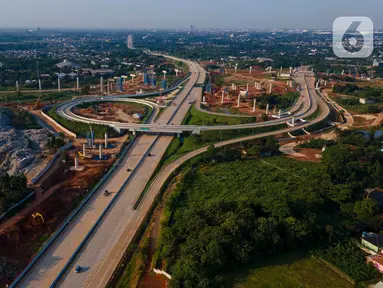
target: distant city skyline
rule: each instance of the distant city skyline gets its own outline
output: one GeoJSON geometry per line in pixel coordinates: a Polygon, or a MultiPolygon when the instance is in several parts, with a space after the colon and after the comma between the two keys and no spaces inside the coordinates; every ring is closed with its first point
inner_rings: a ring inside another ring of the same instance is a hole
{"type": "Polygon", "coordinates": [[[122,0],[110,0],[106,1],[96,0],[69,0],[63,1],[37,0],[32,1],[28,0],[0,0],[0,28],[56,28],[101,29],[189,29],[190,24],[194,24],[196,29],[207,29],[212,28],[231,29],[328,29],[332,27],[333,20],[340,16],[366,16],[371,18],[377,28],[383,28],[383,20],[381,13],[383,6],[383,1],[374,1],[324,0],[315,2],[300,0],[291,1],[281,0],[239,0],[235,1],[221,0],[199,0],[189,1],[167,0],[163,1],[153,0],[131,2],[122,0]]]}

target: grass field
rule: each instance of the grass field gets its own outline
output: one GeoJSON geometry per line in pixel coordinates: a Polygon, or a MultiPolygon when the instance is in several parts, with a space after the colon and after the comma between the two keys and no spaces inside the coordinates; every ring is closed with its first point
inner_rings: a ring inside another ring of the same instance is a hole
{"type": "MultiPolygon", "coordinates": [[[[327,174],[322,174],[324,166],[320,163],[302,162],[281,157],[266,159],[203,164],[188,175],[182,187],[169,200],[167,208],[171,207],[171,219],[167,233],[164,239],[171,239],[164,242],[163,256],[169,264],[167,268],[175,279],[189,279],[187,268],[184,274],[179,270],[177,265],[188,265],[191,253],[199,259],[196,255],[195,248],[202,254],[210,247],[206,242],[216,245],[216,241],[207,239],[214,239],[215,235],[224,235],[228,238],[232,230],[228,228],[234,222],[223,220],[222,226],[216,224],[220,217],[231,217],[231,213],[239,213],[234,217],[240,217],[241,213],[232,211],[228,214],[218,212],[223,207],[216,203],[230,203],[230,207],[236,207],[234,203],[260,203],[278,215],[284,208],[275,199],[297,199],[292,201],[301,202],[311,179],[318,177],[326,183],[327,174]],[[184,240],[177,234],[186,227],[200,227],[195,232],[188,230],[184,240]],[[179,249],[173,250],[171,256],[166,256],[174,243],[178,241],[182,241],[179,249]],[[219,227],[224,227],[222,232],[219,227]]],[[[250,288],[265,287],[269,288],[302,287],[312,288],[343,287],[353,287],[353,284],[310,255],[310,245],[306,245],[284,248],[274,254],[272,245],[269,241],[262,249],[269,249],[271,253],[259,254],[250,259],[248,264],[232,263],[216,273],[223,278],[223,287],[250,288]]],[[[336,216],[324,213],[320,216],[324,221],[337,222],[336,216]]],[[[217,250],[224,260],[230,259],[231,252],[224,252],[217,250]]],[[[224,249],[230,251],[229,239],[225,239],[224,249]]],[[[239,230],[235,230],[234,239],[240,235],[239,230]]],[[[204,264],[204,257],[198,262],[204,264]]],[[[254,229],[243,234],[253,233],[254,229]]],[[[261,241],[254,245],[259,247],[261,241]]],[[[213,277],[211,273],[209,280],[213,277]]]]}
{"type": "Polygon", "coordinates": [[[305,117],[305,120],[310,121],[316,119],[320,114],[320,108],[318,107],[316,111],[312,114],[307,117],[305,117]]]}
{"type": "Polygon", "coordinates": [[[169,147],[165,156],[165,165],[177,159],[183,155],[187,153],[211,144],[237,138],[253,135],[274,131],[286,128],[287,124],[278,124],[278,125],[266,127],[261,127],[249,129],[226,130],[218,131],[202,131],[199,136],[187,136],[183,138],[183,143],[178,140],[174,140],[169,147]]]}
{"type": "Polygon", "coordinates": [[[340,105],[345,109],[352,114],[365,114],[376,113],[380,112],[381,108],[383,104],[382,103],[364,104],[359,103],[359,97],[351,95],[345,95],[337,94],[331,91],[331,90],[326,92],[328,93],[328,94],[332,100],[333,100],[340,105]]]}
{"type": "Polygon", "coordinates": [[[249,123],[254,123],[256,119],[254,118],[256,117],[243,117],[245,118],[237,117],[225,116],[215,115],[207,113],[200,111],[193,107],[192,107],[186,119],[185,124],[188,125],[233,125],[249,123]]]}
{"type": "Polygon", "coordinates": [[[71,121],[67,119],[62,117],[56,113],[56,107],[58,106],[53,106],[47,113],[47,114],[64,127],[75,133],[79,137],[86,137],[87,134],[90,130],[89,126],[90,127],[91,125],[93,131],[96,138],[103,138],[106,132],[108,132],[110,137],[116,136],[116,132],[108,127],[107,126],[95,124],[89,125],[85,123],[71,121]]]}
{"type": "Polygon", "coordinates": [[[355,286],[323,264],[312,258],[307,254],[301,252],[297,252],[277,256],[272,259],[265,261],[260,265],[247,267],[242,273],[233,275],[233,281],[227,287],[244,288],[295,288],[299,287],[312,288],[324,288],[333,287],[344,288],[353,287],[355,286]]]}
{"type": "Polygon", "coordinates": [[[309,162],[300,162],[282,157],[268,158],[263,162],[258,160],[231,162],[227,162],[201,167],[195,174],[195,179],[188,195],[184,202],[180,202],[181,210],[194,205],[202,200],[205,201],[219,197],[228,200],[235,200],[242,199],[248,201],[255,199],[262,198],[274,191],[280,191],[280,193],[287,195],[299,187],[300,183],[305,180],[307,176],[313,173],[321,164],[309,162]]]}

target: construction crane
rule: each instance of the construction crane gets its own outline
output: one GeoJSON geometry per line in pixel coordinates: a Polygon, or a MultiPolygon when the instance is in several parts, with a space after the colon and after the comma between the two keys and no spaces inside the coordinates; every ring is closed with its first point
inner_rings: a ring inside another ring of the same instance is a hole
{"type": "Polygon", "coordinates": [[[37,100],[36,101],[36,102],[32,109],[34,110],[38,110],[41,109],[41,105],[40,100],[41,96],[39,96],[37,100]]]}

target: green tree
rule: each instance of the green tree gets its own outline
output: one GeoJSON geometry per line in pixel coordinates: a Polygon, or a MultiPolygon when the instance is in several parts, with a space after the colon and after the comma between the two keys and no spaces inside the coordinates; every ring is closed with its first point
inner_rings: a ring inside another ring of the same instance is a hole
{"type": "Polygon", "coordinates": [[[255,145],[251,147],[248,151],[249,155],[254,156],[255,156],[259,157],[260,155],[261,150],[261,146],[259,145],[255,145]]]}
{"type": "Polygon", "coordinates": [[[382,223],[379,216],[379,207],[377,201],[372,199],[362,199],[364,200],[355,202],[354,207],[354,211],[357,220],[376,231],[380,226],[382,223]]]}

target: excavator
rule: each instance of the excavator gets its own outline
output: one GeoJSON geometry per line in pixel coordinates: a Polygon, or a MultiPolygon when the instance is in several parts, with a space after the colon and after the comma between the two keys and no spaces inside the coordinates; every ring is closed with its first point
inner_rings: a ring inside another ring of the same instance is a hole
{"type": "Polygon", "coordinates": [[[77,152],[79,157],[80,157],[80,159],[84,160],[85,158],[82,152],[79,151],[77,152]]]}
{"type": "Polygon", "coordinates": [[[43,224],[45,221],[42,215],[43,214],[41,214],[37,212],[31,215],[35,222],[36,222],[38,218],[40,218],[43,224]]]}

